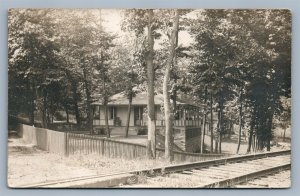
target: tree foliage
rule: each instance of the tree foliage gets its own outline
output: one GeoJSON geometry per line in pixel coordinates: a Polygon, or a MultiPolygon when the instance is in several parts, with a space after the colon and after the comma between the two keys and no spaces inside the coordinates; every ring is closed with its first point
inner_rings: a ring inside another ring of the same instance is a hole
{"type": "MultiPolygon", "coordinates": [[[[207,85],[209,90],[213,95],[216,109],[220,113],[219,118],[224,119],[224,106],[231,101],[231,107],[238,106],[237,100],[243,101],[251,115],[251,128],[249,131],[249,147],[254,136],[257,141],[256,149],[261,149],[265,147],[269,149],[272,136],[272,123],[274,114],[282,112],[280,100],[281,96],[290,96],[290,41],[291,35],[290,28],[290,13],[286,10],[204,10],[196,20],[192,21],[191,33],[195,34],[195,56],[194,63],[190,69],[192,76],[192,81],[195,86],[195,92],[199,93],[203,95],[203,88],[207,85]],[[245,89],[245,94],[243,100],[236,99],[240,88],[245,89]],[[287,46],[283,50],[283,44],[287,46]]],[[[224,122],[220,121],[219,133],[224,132],[224,122]]]]}

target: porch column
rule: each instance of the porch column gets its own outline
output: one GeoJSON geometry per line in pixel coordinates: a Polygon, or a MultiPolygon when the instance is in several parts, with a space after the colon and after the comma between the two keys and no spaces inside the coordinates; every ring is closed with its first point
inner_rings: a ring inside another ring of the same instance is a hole
{"type": "Polygon", "coordinates": [[[138,107],[139,109],[139,119],[140,125],[141,127],[143,125],[142,118],[143,120],[142,115],[142,110],[141,112],[142,108],[143,107],[138,107]]]}
{"type": "Polygon", "coordinates": [[[183,123],[185,128],[186,128],[186,109],[184,107],[183,112],[183,119],[184,119],[183,123]]]}

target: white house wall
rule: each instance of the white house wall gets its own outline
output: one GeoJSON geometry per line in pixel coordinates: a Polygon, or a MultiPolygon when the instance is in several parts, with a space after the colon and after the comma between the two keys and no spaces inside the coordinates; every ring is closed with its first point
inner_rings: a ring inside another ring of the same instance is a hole
{"type": "MultiPolygon", "coordinates": [[[[120,118],[121,122],[121,126],[126,126],[127,118],[127,113],[128,107],[126,106],[116,106],[117,110],[117,112],[116,116],[120,118]]],[[[105,125],[102,123],[105,118],[105,110],[104,106],[100,106],[100,119],[102,119],[101,121],[101,125],[105,125]]],[[[130,126],[133,126],[134,124],[134,109],[132,106],[131,111],[130,122],[130,126]]],[[[108,108],[108,116],[109,120],[111,120],[110,118],[111,114],[110,105],[108,108]]]]}
{"type": "MultiPolygon", "coordinates": [[[[127,118],[128,106],[116,106],[117,113],[116,116],[120,118],[119,119],[121,120],[121,126],[126,126],[127,118]]],[[[130,124],[130,126],[133,126],[134,122],[133,124],[134,120],[134,112],[132,107],[131,109],[130,124]]]]}

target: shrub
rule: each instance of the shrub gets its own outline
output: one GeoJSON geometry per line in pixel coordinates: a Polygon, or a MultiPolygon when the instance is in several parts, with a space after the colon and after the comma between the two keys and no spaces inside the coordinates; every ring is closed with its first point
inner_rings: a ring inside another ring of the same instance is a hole
{"type": "Polygon", "coordinates": [[[58,111],[56,112],[55,112],[54,116],[56,120],[61,121],[66,120],[66,117],[65,116],[61,114],[62,113],[58,111]]]}
{"type": "Polygon", "coordinates": [[[137,135],[147,135],[147,128],[137,128],[137,135]]]}
{"type": "Polygon", "coordinates": [[[97,134],[102,135],[106,135],[106,129],[102,127],[100,128],[95,128],[94,132],[97,134]]]}

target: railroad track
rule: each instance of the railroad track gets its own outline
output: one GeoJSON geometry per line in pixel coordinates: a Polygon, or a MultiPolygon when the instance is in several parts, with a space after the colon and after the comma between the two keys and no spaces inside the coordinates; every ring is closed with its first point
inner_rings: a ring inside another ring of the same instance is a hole
{"type": "Polygon", "coordinates": [[[291,171],[289,170],[285,170],[283,171],[269,175],[263,176],[234,186],[234,188],[286,188],[291,186],[291,171]]]}
{"type": "Polygon", "coordinates": [[[173,165],[162,168],[155,168],[151,169],[102,175],[95,175],[61,180],[34,184],[29,184],[19,187],[22,188],[100,188],[118,187],[137,188],[188,188],[223,188],[234,187],[234,185],[243,183],[252,179],[271,174],[285,170],[290,170],[291,166],[290,157],[291,151],[289,150],[283,151],[254,154],[230,157],[207,161],[173,165]]]}
{"type": "Polygon", "coordinates": [[[290,156],[291,150],[283,151],[267,153],[263,153],[252,155],[246,155],[201,162],[177,165],[149,171],[143,171],[139,174],[142,176],[146,176],[143,183],[123,186],[130,188],[134,187],[139,188],[145,187],[150,188],[224,188],[232,188],[239,184],[244,183],[250,180],[268,176],[281,171],[290,170],[291,164],[290,156]]]}

